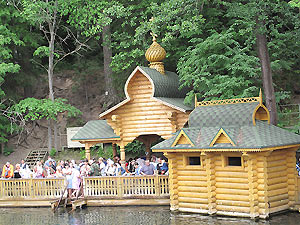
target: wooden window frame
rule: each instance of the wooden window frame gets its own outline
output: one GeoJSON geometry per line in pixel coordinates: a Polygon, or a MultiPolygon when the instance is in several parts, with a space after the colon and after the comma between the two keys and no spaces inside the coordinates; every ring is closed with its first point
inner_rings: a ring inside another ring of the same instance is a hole
{"type": "Polygon", "coordinates": [[[198,153],[184,153],[183,156],[183,166],[187,168],[196,169],[203,168],[204,161],[203,157],[200,152],[198,153]],[[200,159],[200,165],[189,165],[189,157],[199,157],[200,159]]]}
{"type": "Polygon", "coordinates": [[[237,170],[244,170],[245,168],[245,160],[242,154],[240,153],[223,153],[222,155],[221,153],[222,167],[222,168],[231,170],[231,169],[235,168],[237,170]],[[232,166],[228,165],[228,158],[231,157],[240,157],[241,159],[241,166],[232,166]]]}

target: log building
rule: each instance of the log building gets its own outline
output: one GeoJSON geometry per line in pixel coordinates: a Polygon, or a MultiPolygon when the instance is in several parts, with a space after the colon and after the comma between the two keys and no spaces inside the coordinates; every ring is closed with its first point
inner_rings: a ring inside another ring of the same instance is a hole
{"type": "MultiPolygon", "coordinates": [[[[148,155],[150,157],[150,147],[152,143],[160,138],[166,139],[171,137],[173,133],[184,126],[188,119],[188,115],[192,111],[194,107],[184,104],[184,99],[188,90],[184,89],[179,90],[179,79],[177,74],[169,71],[165,71],[162,60],[166,57],[166,51],[156,42],[156,38],[153,36],[153,43],[146,52],[145,56],[150,63],[148,67],[138,66],[131,74],[127,80],[124,89],[126,99],[115,106],[100,114],[99,120],[90,121],[70,139],[85,144],[86,158],[90,159],[90,147],[99,143],[113,143],[113,148],[116,144],[120,146],[121,161],[125,162],[125,146],[134,140],[137,139],[145,144],[148,155]]],[[[114,154],[116,154],[116,150],[114,147],[114,154]]]]}
{"type": "Polygon", "coordinates": [[[185,212],[191,212],[234,216],[267,218],[269,214],[288,209],[294,206],[298,194],[297,190],[296,156],[295,154],[300,145],[300,136],[270,124],[269,110],[262,104],[262,97],[261,92],[259,97],[199,102],[195,101],[197,106],[190,115],[188,123],[190,127],[181,129],[172,137],[152,147],[153,152],[163,152],[169,160],[170,209],[185,212]]]}

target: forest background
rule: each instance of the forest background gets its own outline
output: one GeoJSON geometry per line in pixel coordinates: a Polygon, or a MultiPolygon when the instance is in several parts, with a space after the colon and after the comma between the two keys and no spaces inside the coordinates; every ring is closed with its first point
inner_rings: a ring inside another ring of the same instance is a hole
{"type": "Polygon", "coordinates": [[[278,116],[278,104],[284,105],[299,102],[300,88],[300,1],[266,0],[229,1],[217,0],[99,0],[95,1],[77,0],[0,0],[0,134],[1,152],[9,151],[11,144],[22,149],[45,147],[45,141],[49,149],[59,148],[59,132],[69,126],[83,126],[88,120],[97,119],[98,114],[124,99],[123,87],[126,79],[137,65],[148,66],[144,54],[152,41],[150,35],[151,31],[158,35],[158,41],[166,50],[165,68],[170,71],[176,71],[179,76],[182,86],[188,86],[190,90],[186,97],[187,104],[192,102],[196,93],[198,100],[222,99],[236,97],[248,97],[257,96],[261,87],[266,104],[271,113],[272,124],[284,125],[278,116]]]}

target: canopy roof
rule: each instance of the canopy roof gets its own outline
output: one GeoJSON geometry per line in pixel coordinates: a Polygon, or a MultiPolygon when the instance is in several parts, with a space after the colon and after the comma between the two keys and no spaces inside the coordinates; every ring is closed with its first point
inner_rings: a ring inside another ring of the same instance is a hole
{"type": "Polygon", "coordinates": [[[119,136],[115,134],[113,129],[107,124],[106,120],[93,120],[88,122],[70,139],[73,141],[102,140],[120,139],[120,136],[119,136]]]}

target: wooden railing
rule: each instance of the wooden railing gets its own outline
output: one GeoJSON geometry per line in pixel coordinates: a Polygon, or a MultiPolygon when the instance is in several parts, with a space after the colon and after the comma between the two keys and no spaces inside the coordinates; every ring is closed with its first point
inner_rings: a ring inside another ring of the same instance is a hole
{"type": "MultiPolygon", "coordinates": [[[[169,196],[168,176],[143,176],[133,177],[129,176],[127,177],[90,177],[84,178],[84,193],[86,197],[117,197],[140,196],[169,196]]],[[[0,179],[0,200],[4,200],[8,199],[15,200],[24,200],[43,199],[43,200],[59,198],[66,184],[65,180],[61,178],[43,178],[41,179],[0,179]]]]}
{"type": "Polygon", "coordinates": [[[50,199],[57,198],[61,196],[61,192],[64,188],[65,184],[65,180],[60,178],[51,178],[49,179],[46,178],[42,179],[0,179],[0,199],[12,199],[10,198],[19,199],[35,199],[39,198],[44,199],[50,199]]]}
{"type": "Polygon", "coordinates": [[[136,177],[126,176],[124,177],[88,177],[84,179],[84,191],[85,196],[92,197],[117,196],[118,197],[141,196],[169,196],[168,176],[138,176],[136,177]]]}

